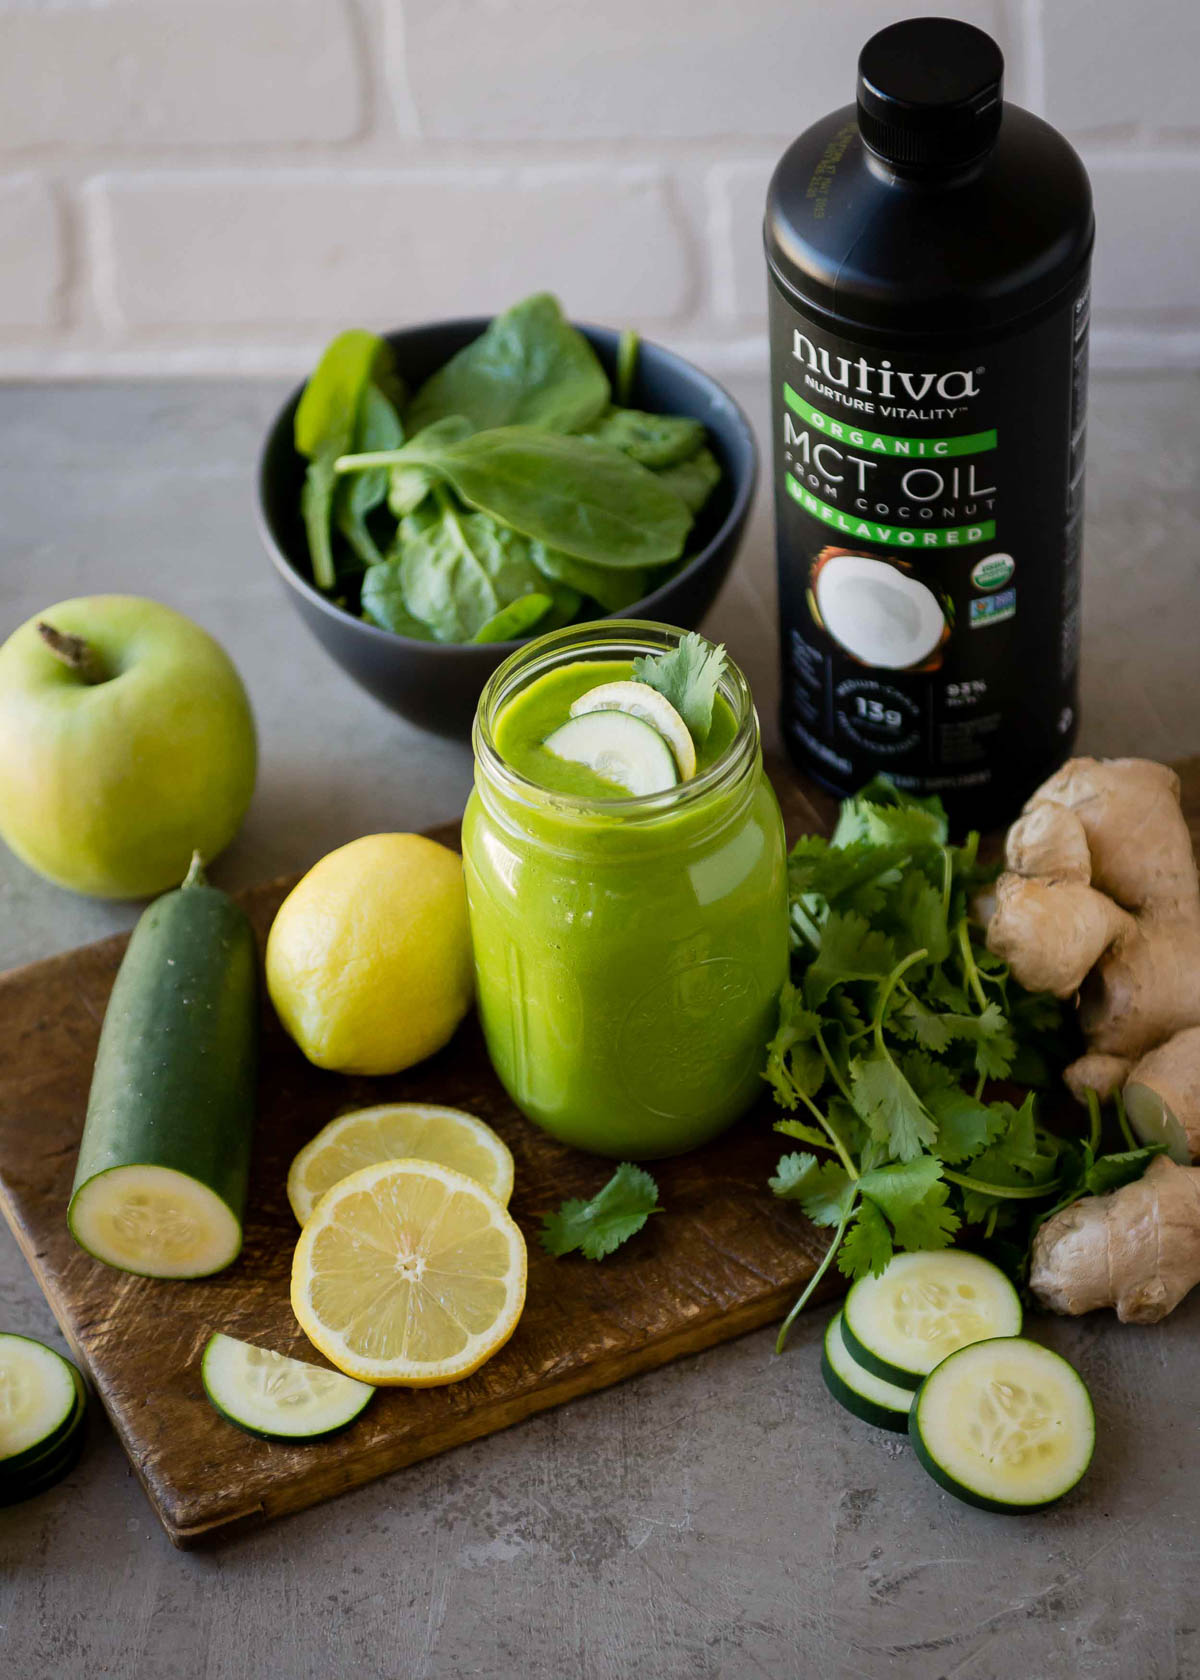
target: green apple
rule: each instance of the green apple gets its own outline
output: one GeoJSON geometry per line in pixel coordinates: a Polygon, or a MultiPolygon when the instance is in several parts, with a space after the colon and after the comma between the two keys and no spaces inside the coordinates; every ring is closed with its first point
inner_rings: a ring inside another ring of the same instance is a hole
{"type": "Polygon", "coordinates": [[[154,601],[119,594],[65,600],[19,627],[0,648],[0,834],[22,860],[53,882],[83,894],[137,899],[180,884],[195,850],[207,862],[226,846],[237,831],[253,791],[256,763],[255,727],[244,687],[229,657],[205,631],[182,615],[154,601]]]}

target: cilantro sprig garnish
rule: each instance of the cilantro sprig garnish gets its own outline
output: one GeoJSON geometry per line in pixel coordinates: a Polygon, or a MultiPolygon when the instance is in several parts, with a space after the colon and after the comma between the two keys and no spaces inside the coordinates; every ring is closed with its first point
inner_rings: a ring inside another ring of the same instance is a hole
{"type": "Polygon", "coordinates": [[[590,1200],[574,1199],[564,1201],[558,1211],[544,1217],[540,1234],[541,1245],[552,1255],[560,1256],[578,1250],[589,1260],[601,1260],[641,1229],[650,1215],[662,1211],[658,1203],[658,1187],[650,1174],[628,1162],[622,1162],[610,1180],[590,1200]]]}
{"type": "Polygon", "coordinates": [[[703,745],[710,733],[716,695],[725,662],[725,646],[711,644],[693,631],[682,637],[677,647],[663,654],[638,656],[633,662],[633,679],[647,684],[665,696],[682,718],[698,747],[703,745]]]}
{"type": "Polygon", "coordinates": [[[984,1239],[1006,1239],[1010,1253],[1023,1253],[1031,1220],[1114,1174],[1136,1176],[1145,1162],[1099,1154],[1099,1132],[1085,1145],[1056,1138],[1037,1125],[1032,1090],[1020,1105],[988,1099],[987,1083],[997,1079],[1042,1086],[1067,1059],[1062,1008],[1053,998],[1025,993],[986,946],[970,903],[996,873],[978,862],[978,835],[953,847],[940,801],[910,798],[881,777],[844,805],[833,838],[805,837],[789,859],[793,978],[782,995],[778,1031],[769,1049],[766,1076],[788,1116],[776,1128],[806,1147],[781,1159],[770,1187],[834,1234],[825,1259],[781,1329],[778,1345],[832,1261],[851,1279],[881,1272],[897,1249],[937,1249],[950,1244],[964,1223],[982,1226],[984,1239]]]}

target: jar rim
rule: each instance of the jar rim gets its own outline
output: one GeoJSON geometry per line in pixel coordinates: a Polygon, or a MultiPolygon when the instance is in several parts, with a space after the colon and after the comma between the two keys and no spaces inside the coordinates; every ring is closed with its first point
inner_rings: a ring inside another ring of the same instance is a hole
{"type": "Polygon", "coordinates": [[[666,790],[649,794],[599,798],[551,790],[509,766],[496,745],[493,728],[502,709],[519,691],[559,665],[587,658],[616,658],[671,651],[690,633],[672,625],[646,620],[607,620],[555,630],[522,645],[495,670],[481,693],[471,731],[477,769],[504,792],[528,805],[542,805],[564,814],[588,818],[619,818],[625,821],[647,820],[689,809],[715,790],[729,786],[757,758],[760,746],[759,722],[747,679],[726,653],[718,688],[735,717],[735,734],[721,755],[701,773],[666,790]]]}

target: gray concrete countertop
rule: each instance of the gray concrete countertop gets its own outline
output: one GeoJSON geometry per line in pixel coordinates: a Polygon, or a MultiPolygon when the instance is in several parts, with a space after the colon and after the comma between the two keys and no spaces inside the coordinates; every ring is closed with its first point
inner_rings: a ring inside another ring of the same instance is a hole
{"type": "MultiPolygon", "coordinates": [[[[351,1673],[361,1680],[695,1680],[859,1676],[919,1680],[1167,1680],[1200,1675],[1200,1619],[1193,1604],[1200,1553],[1200,1294],[1159,1328],[1118,1327],[1107,1313],[1082,1322],[1039,1321],[1037,1333],[1080,1365],[1097,1399],[1101,1442],[1091,1477],[1061,1508],[1032,1518],[987,1517],[937,1491],[902,1443],[843,1415],[824,1394],[816,1358],[825,1312],[804,1319],[782,1359],[761,1333],[574,1404],[208,1553],[178,1554],[164,1538],[108,1426],[97,1417],[79,1469],[41,1500],[0,1513],[0,1674],[22,1680],[320,1680],[351,1673]]],[[[301,867],[360,832],[422,826],[458,813],[470,784],[469,752],[422,735],[376,706],[325,659],[285,602],[253,531],[251,461],[281,388],[254,384],[0,388],[0,636],[59,598],[104,590],[150,594],[190,614],[223,641],[247,680],[261,731],[261,782],[244,832],[213,873],[230,887],[301,867]]],[[[1200,377],[1098,378],[1092,393],[1082,750],[1172,758],[1200,751],[1200,494],[1193,465],[1200,377]]],[[[130,926],[134,910],[80,901],[45,884],[0,852],[0,969],[130,926]]],[[[777,696],[769,511],[762,498],[742,558],[708,623],[749,674],[769,735],[777,696]]],[[[0,1231],[0,1325],[61,1343],[48,1309],[7,1232],[0,1231]]],[[[765,381],[738,390],[765,434],[765,381]]]]}

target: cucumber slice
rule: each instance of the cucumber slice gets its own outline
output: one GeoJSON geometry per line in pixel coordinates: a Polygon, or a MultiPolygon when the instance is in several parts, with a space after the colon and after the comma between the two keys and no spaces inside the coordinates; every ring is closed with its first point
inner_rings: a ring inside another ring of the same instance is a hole
{"type": "Polygon", "coordinates": [[[61,1429],[41,1444],[16,1458],[0,1461],[0,1492],[20,1486],[51,1468],[81,1441],[86,1413],[86,1392],[80,1379],[79,1394],[75,1407],[61,1429]]]}
{"type": "Polygon", "coordinates": [[[830,1321],[824,1337],[821,1367],[826,1386],[835,1399],[852,1414],[873,1425],[898,1432],[907,1432],[909,1413],[915,1397],[912,1391],[884,1380],[859,1366],[849,1353],[842,1332],[842,1314],[840,1310],[830,1321]]]}
{"type": "Polygon", "coordinates": [[[909,1417],[909,1433],[922,1465],[943,1488],[965,1502],[995,1512],[1030,1512],[1056,1502],[1080,1481],[1092,1458],[1095,1440],[1095,1419],[1089,1390],[1073,1367],[1056,1353],[1022,1337],[1007,1337],[974,1343],[950,1355],[923,1382],[909,1417]]]}
{"type": "Polygon", "coordinates": [[[19,1474],[60,1445],[82,1418],[86,1392],[80,1374],[68,1360],[38,1341],[11,1332],[0,1334],[0,1475],[19,1474]]]}
{"type": "Polygon", "coordinates": [[[53,1454],[48,1455],[24,1474],[6,1475],[0,1478],[0,1507],[17,1504],[47,1491],[65,1477],[75,1466],[82,1451],[85,1431],[78,1426],[53,1454]]]}
{"type": "Polygon", "coordinates": [[[216,1333],[208,1341],[202,1359],[202,1379],[208,1399],[222,1416],[248,1432],[269,1440],[318,1440],[342,1429],[357,1418],[376,1392],[373,1386],[350,1377],[216,1333]]]}
{"type": "Polygon", "coordinates": [[[569,709],[572,718],[600,711],[616,711],[626,713],[646,723],[656,730],[667,743],[675,760],[680,780],[687,780],[695,776],[697,763],[694,743],[685,721],[668,699],[648,684],[634,681],[619,681],[599,685],[580,696],[569,709]]]}
{"type": "Polygon", "coordinates": [[[241,1245],[241,1225],[226,1201],[205,1184],[183,1172],[160,1165],[136,1164],[112,1167],[88,1179],[74,1194],[68,1213],[69,1227],[78,1244],[106,1264],[136,1274],[160,1278],[198,1278],[226,1268],[236,1257],[241,1245]]]}
{"type": "Polygon", "coordinates": [[[862,1278],[851,1287],[843,1308],[842,1331],[849,1353],[860,1366],[889,1382],[914,1390],[943,1359],[965,1345],[991,1338],[1019,1335],[1022,1325],[1022,1309],[1015,1287],[998,1267],[978,1256],[956,1249],[897,1253],[879,1276],[862,1278]]]}
{"type": "Polygon", "coordinates": [[[636,797],[668,790],[676,786],[679,779],[675,759],[666,741],[650,724],[622,711],[600,711],[573,718],[550,734],[544,742],[546,749],[563,759],[585,765],[601,777],[636,797]]]}

